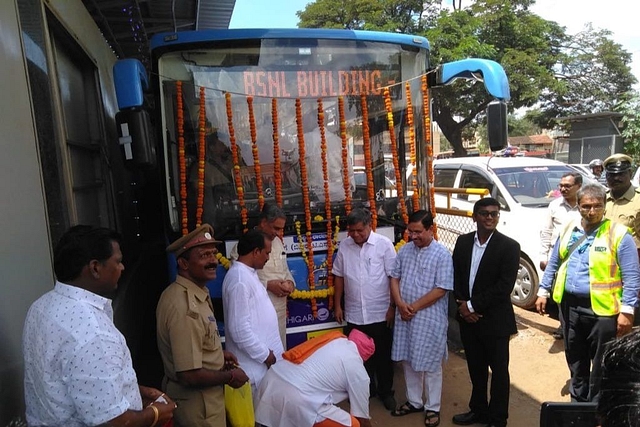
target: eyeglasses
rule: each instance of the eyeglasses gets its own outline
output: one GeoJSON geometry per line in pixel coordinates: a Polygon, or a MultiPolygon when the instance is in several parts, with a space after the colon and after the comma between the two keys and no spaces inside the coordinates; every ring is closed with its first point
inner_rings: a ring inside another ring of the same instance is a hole
{"type": "Polygon", "coordinates": [[[558,184],[557,188],[558,187],[560,189],[569,189],[576,185],[575,184],[576,183],[572,184],[558,184]]]}
{"type": "Polygon", "coordinates": [[[418,236],[422,234],[425,230],[419,231],[415,231],[407,230],[407,234],[410,236],[418,236]]]}
{"type": "Polygon", "coordinates": [[[477,214],[485,218],[490,217],[494,218],[498,218],[500,216],[500,212],[498,211],[488,211],[484,210],[482,211],[478,211],[477,214]]]}
{"type": "Polygon", "coordinates": [[[592,210],[596,212],[598,212],[604,210],[604,206],[602,205],[596,205],[592,206],[589,205],[585,206],[579,206],[579,210],[584,213],[587,213],[591,211],[592,210]]]}

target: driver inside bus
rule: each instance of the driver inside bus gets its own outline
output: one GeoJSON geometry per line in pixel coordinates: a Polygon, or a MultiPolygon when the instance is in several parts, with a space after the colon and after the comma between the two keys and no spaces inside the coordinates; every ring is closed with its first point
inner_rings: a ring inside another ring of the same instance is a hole
{"type": "MultiPolygon", "coordinates": [[[[205,191],[203,205],[204,210],[203,217],[204,222],[214,223],[215,214],[215,210],[221,206],[235,199],[235,195],[233,169],[233,158],[232,153],[227,144],[220,138],[226,136],[219,132],[216,128],[208,127],[208,133],[206,137],[206,156],[204,172],[204,181],[205,191]]],[[[197,195],[199,174],[198,167],[198,162],[197,160],[192,163],[189,176],[189,181],[192,188],[192,194],[197,195]]]]}

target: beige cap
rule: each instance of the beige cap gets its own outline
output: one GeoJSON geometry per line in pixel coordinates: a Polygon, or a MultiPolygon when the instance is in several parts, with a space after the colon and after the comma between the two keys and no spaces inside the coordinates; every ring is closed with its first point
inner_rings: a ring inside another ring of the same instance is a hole
{"type": "Polygon", "coordinates": [[[611,156],[606,159],[603,164],[605,170],[610,173],[619,173],[624,172],[631,169],[633,161],[630,157],[624,154],[619,153],[611,156]]]}
{"type": "Polygon", "coordinates": [[[165,251],[174,253],[176,257],[180,256],[184,252],[194,247],[209,244],[217,244],[222,242],[214,239],[214,229],[208,224],[203,224],[191,232],[190,233],[179,238],[167,247],[165,251]]]}

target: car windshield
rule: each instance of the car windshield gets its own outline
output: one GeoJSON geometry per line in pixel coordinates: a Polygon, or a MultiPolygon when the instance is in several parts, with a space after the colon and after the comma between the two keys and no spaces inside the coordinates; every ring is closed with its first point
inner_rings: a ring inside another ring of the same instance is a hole
{"type": "Polygon", "coordinates": [[[562,165],[553,165],[551,166],[531,166],[500,168],[494,170],[500,180],[514,199],[523,206],[528,207],[547,207],[550,202],[555,198],[561,195],[558,189],[558,185],[562,176],[566,173],[574,172],[570,167],[562,165]]]}

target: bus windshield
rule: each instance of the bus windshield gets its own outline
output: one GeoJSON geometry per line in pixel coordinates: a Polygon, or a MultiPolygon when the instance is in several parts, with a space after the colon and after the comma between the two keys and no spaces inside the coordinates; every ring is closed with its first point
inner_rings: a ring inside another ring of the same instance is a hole
{"type": "MultiPolygon", "coordinates": [[[[424,141],[422,91],[419,77],[427,70],[428,50],[412,46],[374,41],[309,38],[274,38],[214,41],[189,46],[189,50],[174,46],[158,56],[156,68],[160,84],[160,106],[164,128],[165,166],[169,172],[167,182],[172,229],[180,229],[181,189],[179,139],[183,134],[186,192],[190,230],[195,222],[198,203],[202,205],[202,220],[211,224],[220,239],[238,238],[242,230],[240,223],[241,198],[252,218],[258,215],[260,202],[275,203],[277,191],[282,194],[282,206],[291,218],[287,232],[293,233],[292,221],[303,220],[309,208],[313,217],[323,216],[329,204],[334,215],[344,214],[346,205],[371,207],[371,196],[354,178],[353,167],[361,169],[365,166],[364,133],[368,130],[378,225],[392,224],[398,211],[398,201],[395,189],[395,176],[401,176],[403,186],[407,184],[404,173],[396,175],[385,160],[392,151],[383,88],[389,87],[392,106],[399,168],[404,171],[410,161],[407,94],[411,94],[415,141],[424,141]],[[300,166],[305,168],[310,202],[308,207],[303,202],[303,174],[300,166]],[[323,135],[326,142],[326,174],[323,170],[321,145],[323,135]],[[241,171],[242,189],[236,185],[234,169],[241,171]],[[204,183],[204,200],[198,197],[198,183],[204,183]],[[206,160],[203,169],[199,164],[203,144],[206,160]],[[234,161],[232,138],[237,146],[237,165],[234,161]],[[362,94],[366,102],[366,118],[363,113],[362,94]],[[279,160],[279,176],[276,176],[276,155],[279,160]],[[301,130],[305,144],[298,144],[301,130]],[[349,178],[348,186],[343,184],[345,175],[349,178]],[[339,106],[344,105],[342,117],[339,106]]],[[[415,143],[417,152],[423,154],[424,144],[415,143]]]]}

